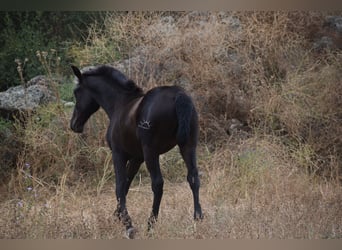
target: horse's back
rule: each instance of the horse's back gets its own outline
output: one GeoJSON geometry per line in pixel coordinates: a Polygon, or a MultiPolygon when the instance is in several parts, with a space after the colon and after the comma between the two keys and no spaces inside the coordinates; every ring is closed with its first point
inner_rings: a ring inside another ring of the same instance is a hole
{"type": "Polygon", "coordinates": [[[180,93],[185,93],[182,88],[175,86],[162,86],[150,90],[144,97],[139,108],[137,116],[137,122],[138,136],[140,137],[142,144],[146,144],[152,147],[158,148],[160,152],[158,153],[163,153],[169,150],[177,144],[176,133],[177,135],[178,122],[175,104],[175,100],[180,93]]]}
{"type": "Polygon", "coordinates": [[[183,92],[182,88],[175,86],[163,86],[161,87],[157,87],[152,89],[146,93],[140,106],[139,114],[139,118],[160,121],[163,116],[169,117],[170,116],[175,115],[175,110],[174,105],[176,96],[179,92],[183,92]]]}

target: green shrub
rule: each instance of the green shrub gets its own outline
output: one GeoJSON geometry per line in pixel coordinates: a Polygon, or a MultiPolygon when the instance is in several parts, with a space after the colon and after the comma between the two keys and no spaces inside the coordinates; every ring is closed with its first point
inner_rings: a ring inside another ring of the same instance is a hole
{"type": "Polygon", "coordinates": [[[81,37],[91,23],[102,19],[102,12],[52,12],[32,11],[18,12],[20,11],[10,12],[0,12],[0,70],[2,73],[0,77],[0,91],[21,83],[20,77],[18,76],[17,67],[15,60],[27,61],[24,69],[24,80],[27,81],[33,77],[41,74],[44,70],[36,55],[36,51],[50,51],[52,48],[56,50],[61,59],[61,68],[62,72],[69,72],[69,64],[73,61],[68,52],[70,43],[73,43],[75,40],[82,41],[81,37]]]}
{"type": "Polygon", "coordinates": [[[61,99],[65,101],[74,101],[74,99],[73,90],[75,86],[73,82],[65,82],[67,83],[60,84],[58,87],[59,94],[61,99]]]}

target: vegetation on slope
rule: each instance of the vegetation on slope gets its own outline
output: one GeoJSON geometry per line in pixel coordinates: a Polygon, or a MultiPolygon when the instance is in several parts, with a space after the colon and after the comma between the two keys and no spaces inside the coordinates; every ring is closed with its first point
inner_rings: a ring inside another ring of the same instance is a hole
{"type": "MultiPolygon", "coordinates": [[[[200,193],[205,217],[202,222],[193,222],[191,193],[186,180],[186,169],[176,149],[160,157],[165,180],[165,193],[161,205],[160,218],[152,234],[146,232],[146,222],[152,202],[149,177],[145,167],[141,168],[128,195],[128,208],[138,231],[137,238],[309,238],[342,238],[341,182],[342,142],[341,78],[342,55],[339,49],[314,50],[312,42],[315,29],[322,26],[325,14],[314,12],[230,12],[186,13],[135,12],[131,13],[107,13],[103,22],[90,25],[84,43],[74,43],[68,47],[69,56],[80,66],[129,60],[125,73],[145,89],[167,84],[178,84],[187,89],[195,100],[200,116],[200,141],[198,159],[202,185],[200,193]],[[239,119],[249,130],[227,131],[232,118],[239,119]]],[[[104,112],[98,112],[89,121],[83,135],[78,135],[69,130],[69,121],[72,110],[59,103],[42,107],[27,119],[26,127],[16,126],[23,148],[18,157],[15,169],[11,173],[9,182],[1,188],[0,238],[123,238],[123,227],[112,215],[116,204],[113,185],[111,154],[105,143],[104,136],[108,122],[104,112]]],[[[57,68],[52,67],[51,72],[59,72],[57,68]]]]}

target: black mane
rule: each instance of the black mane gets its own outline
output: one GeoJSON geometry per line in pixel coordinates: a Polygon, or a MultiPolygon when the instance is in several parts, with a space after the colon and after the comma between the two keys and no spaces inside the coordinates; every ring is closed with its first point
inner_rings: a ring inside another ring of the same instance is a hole
{"type": "Polygon", "coordinates": [[[137,92],[142,94],[143,90],[139,87],[138,87],[134,81],[128,78],[121,72],[113,67],[109,65],[100,65],[100,66],[93,68],[91,68],[83,73],[84,76],[97,76],[99,75],[104,77],[108,80],[110,84],[115,84],[124,90],[130,92],[137,92]]]}

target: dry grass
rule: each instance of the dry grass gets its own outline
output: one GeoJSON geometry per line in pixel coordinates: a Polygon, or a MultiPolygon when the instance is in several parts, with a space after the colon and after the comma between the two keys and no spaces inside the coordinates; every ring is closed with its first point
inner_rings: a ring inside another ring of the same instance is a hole
{"type": "MultiPolygon", "coordinates": [[[[267,139],[253,138],[245,142],[235,152],[228,149],[219,149],[213,153],[205,153],[204,147],[201,159],[202,182],[201,197],[205,218],[201,223],[192,221],[193,207],[190,190],[186,182],[170,182],[167,175],[159,220],[152,234],[146,231],[147,221],[152,202],[152,195],[148,177],[137,178],[128,195],[128,208],[138,230],[137,239],[210,239],[237,238],[274,238],[278,239],[301,238],[311,239],[324,238],[340,238],[342,234],[341,226],[342,216],[340,208],[342,193],[340,185],[324,181],[295,167],[295,159],[285,153],[283,147],[276,142],[267,139]]],[[[54,191],[49,191],[47,186],[38,187],[30,191],[26,190],[22,192],[20,198],[2,201],[0,238],[72,238],[117,239],[124,238],[124,229],[120,222],[116,221],[112,216],[116,203],[111,179],[103,185],[101,192],[96,191],[96,182],[93,186],[88,182],[77,182],[77,186],[67,185],[61,181],[54,191]]],[[[65,180],[69,178],[66,173],[60,178],[65,180]]],[[[164,156],[173,158],[172,154],[164,156]]]]}
{"type": "MultiPolygon", "coordinates": [[[[342,237],[341,138],[341,73],[342,59],[340,50],[315,52],[310,44],[313,29],[322,23],[324,13],[308,12],[272,12],[186,13],[135,12],[127,14],[109,13],[104,25],[90,27],[87,46],[74,46],[71,51],[82,66],[92,64],[113,62],[122,58],[121,69],[145,89],[166,84],[177,84],[187,89],[195,100],[200,116],[200,143],[198,157],[202,186],[200,192],[205,218],[201,223],[192,221],[193,207],[190,188],[186,182],[186,170],[176,149],[161,157],[162,172],[165,178],[165,193],[162,201],[159,221],[151,234],[146,232],[146,221],[153,203],[149,177],[145,167],[140,170],[128,195],[128,209],[138,230],[137,239],[166,239],[281,238],[299,238],[314,239],[342,237]],[[249,124],[251,131],[247,133],[242,131],[227,135],[227,126],[232,117],[249,124]]],[[[0,202],[0,238],[76,238],[117,239],[123,238],[123,227],[112,215],[116,204],[113,186],[114,180],[109,151],[104,141],[107,119],[102,111],[91,118],[83,135],[76,135],[68,129],[71,110],[65,110],[58,104],[44,107],[29,119],[21,138],[25,146],[9,183],[3,190],[0,202]]]]}

